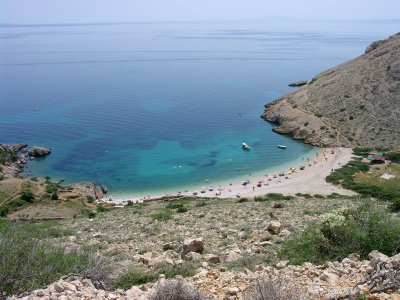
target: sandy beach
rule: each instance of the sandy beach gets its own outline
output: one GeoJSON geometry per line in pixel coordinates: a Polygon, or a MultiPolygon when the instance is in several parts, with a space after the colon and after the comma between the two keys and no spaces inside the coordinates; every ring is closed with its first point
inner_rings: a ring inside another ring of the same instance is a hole
{"type": "Polygon", "coordinates": [[[344,195],[354,195],[355,193],[351,191],[343,189],[339,186],[336,186],[326,182],[325,179],[333,170],[339,168],[351,160],[352,156],[352,149],[348,148],[325,148],[314,157],[305,158],[300,165],[291,167],[289,170],[283,170],[269,174],[267,173],[256,176],[254,175],[227,183],[210,186],[207,182],[197,188],[173,194],[164,194],[150,195],[138,197],[126,197],[114,198],[111,194],[99,201],[124,205],[129,201],[140,202],[158,199],[164,197],[181,195],[182,196],[191,196],[227,198],[252,197],[264,195],[268,193],[281,193],[285,195],[295,195],[296,193],[328,195],[332,193],[336,193],[344,195]]]}

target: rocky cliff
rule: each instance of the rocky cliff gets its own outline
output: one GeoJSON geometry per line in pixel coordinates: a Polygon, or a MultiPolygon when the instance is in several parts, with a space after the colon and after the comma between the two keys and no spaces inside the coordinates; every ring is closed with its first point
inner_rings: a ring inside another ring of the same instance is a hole
{"type": "Polygon", "coordinates": [[[291,136],[296,139],[319,146],[326,146],[334,144],[349,146],[359,145],[366,146],[378,146],[396,148],[400,148],[400,32],[384,40],[374,42],[368,47],[363,55],[324,72],[316,76],[306,85],[292,93],[270,103],[266,104],[266,108],[262,116],[265,120],[278,124],[274,131],[291,136]]]}

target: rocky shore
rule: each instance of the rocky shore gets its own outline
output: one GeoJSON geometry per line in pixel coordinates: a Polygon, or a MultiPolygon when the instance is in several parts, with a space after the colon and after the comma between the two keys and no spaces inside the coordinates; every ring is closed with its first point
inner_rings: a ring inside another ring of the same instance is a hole
{"type": "Polygon", "coordinates": [[[326,147],[332,145],[352,146],[356,145],[367,146],[375,146],[395,148],[400,147],[400,108],[398,101],[400,94],[400,32],[386,39],[372,43],[361,56],[326,71],[314,77],[311,81],[294,92],[279,99],[266,104],[262,118],[278,125],[274,130],[278,133],[286,134],[294,138],[317,146],[326,147]]]}
{"type": "Polygon", "coordinates": [[[51,153],[51,149],[46,147],[42,147],[34,146],[29,150],[27,144],[0,144],[0,150],[5,154],[4,161],[0,162],[1,168],[0,173],[6,178],[10,178],[18,176],[23,170],[29,158],[31,160],[49,155],[51,153]]]}

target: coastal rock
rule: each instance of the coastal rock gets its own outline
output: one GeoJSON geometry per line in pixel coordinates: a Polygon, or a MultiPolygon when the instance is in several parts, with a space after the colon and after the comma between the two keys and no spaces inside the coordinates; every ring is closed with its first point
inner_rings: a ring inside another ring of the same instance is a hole
{"type": "Polygon", "coordinates": [[[288,84],[290,85],[287,86],[292,87],[299,87],[303,86],[307,84],[307,81],[305,80],[301,80],[299,81],[288,84]]]}
{"type": "Polygon", "coordinates": [[[102,191],[103,194],[107,194],[108,190],[108,189],[105,185],[101,185],[99,186],[102,191]]]}
{"type": "Polygon", "coordinates": [[[279,125],[273,129],[277,133],[289,135],[294,139],[301,140],[307,143],[322,147],[334,145],[349,146],[375,146],[393,148],[400,147],[399,130],[375,130],[376,126],[370,126],[379,120],[379,128],[400,128],[400,109],[397,103],[400,96],[400,32],[386,39],[372,43],[366,50],[365,54],[317,75],[305,86],[291,93],[265,105],[265,110],[261,117],[267,121],[279,125]]]}
{"type": "Polygon", "coordinates": [[[27,148],[28,145],[26,144],[0,144],[0,150],[1,150],[5,152],[10,154],[14,154],[27,148]]]}
{"type": "Polygon", "coordinates": [[[43,157],[48,155],[51,154],[51,149],[46,147],[44,147],[34,146],[33,148],[28,151],[28,152],[31,157],[35,157],[35,158],[39,157],[43,157]]]}

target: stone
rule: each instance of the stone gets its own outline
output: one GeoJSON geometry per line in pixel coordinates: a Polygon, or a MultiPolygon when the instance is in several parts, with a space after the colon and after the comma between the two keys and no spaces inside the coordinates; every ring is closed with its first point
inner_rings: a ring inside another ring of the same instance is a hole
{"type": "Polygon", "coordinates": [[[68,239],[69,241],[73,242],[77,240],[77,237],[75,236],[69,236],[68,239]]]}
{"type": "Polygon", "coordinates": [[[154,253],[152,252],[147,252],[145,253],[140,257],[140,261],[144,264],[149,264],[152,259],[154,255],[154,253]]]}
{"type": "Polygon", "coordinates": [[[196,252],[190,252],[186,254],[181,258],[187,261],[200,262],[202,259],[203,258],[201,254],[196,252]]]}
{"type": "Polygon", "coordinates": [[[369,266],[376,267],[378,263],[383,262],[385,263],[389,261],[389,257],[384,254],[379,252],[377,250],[373,250],[375,251],[370,252],[368,256],[370,260],[369,266]]]}
{"type": "Polygon", "coordinates": [[[53,286],[54,291],[58,293],[64,292],[64,289],[60,283],[55,283],[53,286]]]}
{"type": "Polygon", "coordinates": [[[360,255],[357,253],[351,253],[353,254],[349,254],[347,258],[355,262],[359,262],[360,260],[360,255]]]}
{"type": "Polygon", "coordinates": [[[227,288],[226,292],[230,295],[237,295],[240,291],[241,290],[237,287],[231,287],[227,288]]]}
{"type": "Polygon", "coordinates": [[[289,262],[288,260],[285,260],[278,262],[276,265],[277,268],[283,268],[287,266],[289,262]]]}
{"type": "Polygon", "coordinates": [[[51,149],[46,147],[41,147],[35,146],[30,150],[28,152],[31,157],[43,157],[48,155],[51,154],[51,149]]]}
{"type": "Polygon", "coordinates": [[[242,257],[240,254],[233,250],[232,250],[228,252],[225,260],[226,262],[230,262],[235,261],[243,258],[242,257]]]}
{"type": "Polygon", "coordinates": [[[217,255],[213,254],[206,254],[208,255],[204,255],[204,259],[208,262],[216,264],[220,262],[220,258],[217,255]]]}
{"type": "Polygon", "coordinates": [[[332,273],[328,271],[324,271],[320,277],[321,279],[322,280],[332,284],[336,282],[338,280],[338,276],[337,275],[332,273]]]}
{"type": "Polygon", "coordinates": [[[186,254],[190,252],[194,252],[201,253],[204,249],[204,244],[203,239],[201,236],[200,238],[192,239],[185,239],[183,243],[183,247],[182,249],[181,256],[185,256],[186,254]]]}
{"type": "Polygon", "coordinates": [[[308,82],[305,80],[301,80],[299,81],[288,84],[290,85],[287,86],[292,87],[300,87],[307,84],[308,82]]]}
{"type": "Polygon", "coordinates": [[[169,242],[164,244],[163,245],[163,249],[164,251],[169,250],[174,250],[175,248],[175,244],[171,242],[169,242]]]}
{"type": "Polygon", "coordinates": [[[267,231],[274,235],[275,235],[279,234],[282,228],[282,226],[280,222],[276,221],[270,221],[267,226],[267,231]]]}

